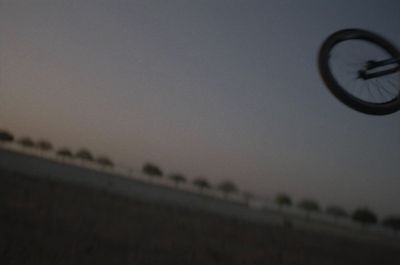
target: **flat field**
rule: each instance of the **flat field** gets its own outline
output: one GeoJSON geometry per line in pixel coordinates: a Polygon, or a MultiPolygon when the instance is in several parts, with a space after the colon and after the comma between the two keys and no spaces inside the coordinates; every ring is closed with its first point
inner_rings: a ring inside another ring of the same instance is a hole
{"type": "Polygon", "coordinates": [[[1,170],[0,186],[0,264],[52,265],[57,264],[155,264],[197,264],[201,265],[212,264],[293,264],[316,265],[331,264],[352,265],[357,264],[370,265],[400,264],[400,248],[308,232],[278,226],[257,224],[203,211],[148,202],[104,190],[13,173],[1,170]]]}

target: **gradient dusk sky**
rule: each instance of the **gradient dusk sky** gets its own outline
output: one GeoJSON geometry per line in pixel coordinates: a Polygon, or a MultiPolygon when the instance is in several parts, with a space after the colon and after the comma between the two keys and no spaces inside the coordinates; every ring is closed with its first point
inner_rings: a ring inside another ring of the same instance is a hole
{"type": "Polygon", "coordinates": [[[181,172],[189,177],[204,176],[214,183],[227,179],[234,180],[241,188],[269,198],[284,190],[296,199],[315,198],[323,205],[334,203],[350,209],[365,205],[382,214],[400,213],[400,112],[385,116],[369,116],[349,109],[331,95],[321,81],[316,62],[318,50],[323,40],[334,31],[351,27],[364,28],[381,34],[400,46],[400,1],[357,0],[309,0],[303,1],[273,0],[147,1],[44,1],[0,0],[0,128],[9,130],[20,136],[28,135],[35,139],[45,137],[59,147],[66,146],[72,149],[87,147],[95,153],[106,153],[120,164],[138,171],[146,160],[154,162],[167,172],[181,172]]]}

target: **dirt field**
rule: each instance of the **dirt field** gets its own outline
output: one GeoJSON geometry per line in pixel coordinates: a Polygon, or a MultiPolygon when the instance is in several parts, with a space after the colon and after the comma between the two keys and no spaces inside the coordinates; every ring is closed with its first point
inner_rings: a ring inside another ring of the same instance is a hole
{"type": "Polygon", "coordinates": [[[138,264],[142,265],[179,264],[205,265],[210,264],[291,264],[318,265],[331,264],[352,265],[357,264],[370,265],[400,264],[400,248],[311,233],[288,228],[256,224],[201,211],[147,202],[99,189],[13,173],[2,170],[0,178],[0,264],[52,265],[57,264],[138,264]]]}

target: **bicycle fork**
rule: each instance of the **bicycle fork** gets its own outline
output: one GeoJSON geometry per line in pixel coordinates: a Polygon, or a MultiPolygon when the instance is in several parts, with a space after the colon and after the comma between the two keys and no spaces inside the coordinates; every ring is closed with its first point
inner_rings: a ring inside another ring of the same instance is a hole
{"type": "Polygon", "coordinates": [[[372,60],[367,62],[364,68],[365,69],[359,70],[358,75],[359,78],[366,80],[383,76],[391,74],[396,72],[400,70],[400,58],[392,58],[388,59],[379,61],[374,61],[372,60]],[[396,66],[389,69],[386,69],[381,71],[369,72],[368,71],[375,69],[379,67],[383,67],[392,64],[396,64],[396,66]]]}

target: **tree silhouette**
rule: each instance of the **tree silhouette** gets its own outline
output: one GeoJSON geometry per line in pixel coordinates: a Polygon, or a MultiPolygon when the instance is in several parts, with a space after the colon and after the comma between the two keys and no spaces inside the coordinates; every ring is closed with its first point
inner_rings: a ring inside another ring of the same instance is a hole
{"type": "Polygon", "coordinates": [[[292,204],[292,200],[290,196],[284,193],[278,193],[275,198],[275,201],[279,208],[282,209],[284,207],[290,207],[292,204]]]}
{"type": "Polygon", "coordinates": [[[9,132],[4,130],[0,130],[0,144],[2,143],[6,143],[13,142],[14,140],[14,136],[9,132]]]}
{"type": "Polygon", "coordinates": [[[81,148],[81,149],[77,151],[75,156],[81,160],[83,162],[81,163],[88,162],[94,161],[94,160],[93,156],[90,151],[84,148],[81,148]]]}
{"type": "Polygon", "coordinates": [[[348,213],[342,207],[334,205],[333,205],[326,207],[326,208],[325,212],[329,215],[335,218],[335,219],[348,217],[348,213]]]}
{"type": "Polygon", "coordinates": [[[400,216],[389,216],[385,218],[384,218],[382,222],[382,224],[383,226],[392,230],[396,233],[399,231],[400,231],[400,216]]]}
{"type": "Polygon", "coordinates": [[[51,150],[53,147],[51,143],[49,141],[45,140],[39,140],[36,145],[38,149],[42,151],[42,152],[46,152],[51,150]]]}
{"type": "Polygon", "coordinates": [[[197,187],[200,191],[201,192],[202,192],[207,189],[211,189],[211,185],[208,181],[208,180],[203,177],[199,177],[193,180],[193,185],[197,187]]]}
{"type": "Polygon", "coordinates": [[[234,183],[231,181],[227,180],[222,182],[217,186],[217,189],[221,191],[223,194],[226,199],[229,195],[230,194],[238,192],[238,189],[235,183],[234,183]]]}
{"type": "Polygon", "coordinates": [[[368,209],[369,208],[363,207],[365,208],[359,208],[354,211],[352,215],[352,219],[356,222],[360,223],[362,227],[364,227],[368,225],[377,223],[378,219],[375,213],[368,209]]]}
{"type": "Polygon", "coordinates": [[[320,211],[320,207],[318,203],[314,200],[310,199],[305,199],[301,201],[300,202],[298,205],[299,208],[306,212],[306,217],[309,218],[312,213],[318,212],[320,211]]]}
{"type": "Polygon", "coordinates": [[[112,160],[106,156],[99,156],[98,158],[97,156],[96,162],[100,165],[105,168],[110,168],[114,167],[114,164],[112,160]]]}
{"type": "Polygon", "coordinates": [[[152,163],[145,163],[142,169],[143,173],[152,178],[157,177],[159,178],[163,176],[163,173],[161,169],[156,165],[152,163]]]}
{"type": "Polygon", "coordinates": [[[66,158],[72,159],[73,158],[73,154],[69,149],[65,148],[62,148],[58,150],[56,154],[62,158],[64,158],[62,159],[66,158]]]}
{"type": "Polygon", "coordinates": [[[20,138],[17,142],[22,146],[27,148],[31,148],[35,147],[35,143],[34,142],[31,138],[27,137],[24,137],[20,138]]]}
{"type": "Polygon", "coordinates": [[[172,180],[175,184],[177,188],[181,183],[186,183],[186,177],[181,174],[177,173],[173,173],[168,176],[170,180],[172,180]]]}

